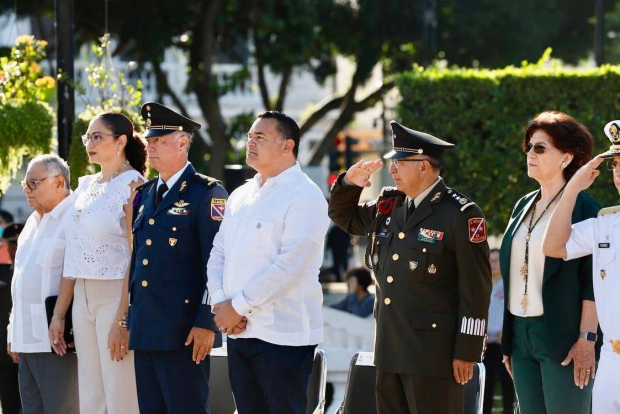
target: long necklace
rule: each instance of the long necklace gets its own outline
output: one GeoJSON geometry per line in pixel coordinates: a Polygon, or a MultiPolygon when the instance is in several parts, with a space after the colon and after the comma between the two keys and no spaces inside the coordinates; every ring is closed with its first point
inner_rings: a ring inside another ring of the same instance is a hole
{"type": "MultiPolygon", "coordinates": [[[[111,180],[120,174],[121,171],[130,164],[129,161],[130,160],[125,160],[125,162],[121,164],[117,170],[108,180],[109,181],[111,180]]],[[[101,183],[102,181],[103,175],[101,171],[99,174],[99,177],[96,179],[97,183],[101,183]]]]}
{"type": "Polygon", "coordinates": [[[566,185],[565,183],[557,194],[553,198],[548,204],[538,218],[534,221],[537,201],[540,199],[541,193],[540,191],[539,193],[534,201],[533,206],[532,213],[527,230],[527,234],[525,237],[525,252],[524,263],[520,270],[520,273],[523,278],[525,285],[523,296],[520,304],[524,314],[526,311],[528,303],[528,287],[529,265],[529,244],[532,232],[538,223],[552,204],[562,193],[566,185]]]}

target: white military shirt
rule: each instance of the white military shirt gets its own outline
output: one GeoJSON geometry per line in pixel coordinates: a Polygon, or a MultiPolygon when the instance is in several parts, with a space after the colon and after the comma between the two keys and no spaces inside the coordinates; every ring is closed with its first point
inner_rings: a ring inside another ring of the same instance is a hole
{"type": "Polygon", "coordinates": [[[606,343],[612,339],[620,339],[620,212],[611,212],[614,208],[601,210],[598,217],[589,219],[572,225],[572,231],[566,246],[567,256],[565,260],[570,260],[591,254],[593,258],[593,270],[592,274],[595,299],[599,322],[606,343]]]}

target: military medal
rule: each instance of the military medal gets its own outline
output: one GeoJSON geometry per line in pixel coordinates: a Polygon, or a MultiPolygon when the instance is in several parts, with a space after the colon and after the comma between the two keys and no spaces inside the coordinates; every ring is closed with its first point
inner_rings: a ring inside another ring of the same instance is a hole
{"type": "Polygon", "coordinates": [[[435,274],[437,270],[436,266],[433,264],[431,264],[428,268],[428,270],[427,268],[429,274],[435,274]]]}

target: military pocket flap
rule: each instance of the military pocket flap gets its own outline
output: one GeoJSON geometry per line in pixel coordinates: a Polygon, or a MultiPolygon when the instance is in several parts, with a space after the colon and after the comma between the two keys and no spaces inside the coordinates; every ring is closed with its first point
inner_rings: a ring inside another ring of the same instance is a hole
{"type": "Polygon", "coordinates": [[[457,317],[455,313],[435,312],[413,311],[412,321],[412,325],[414,329],[424,330],[453,331],[456,329],[457,317]]]}

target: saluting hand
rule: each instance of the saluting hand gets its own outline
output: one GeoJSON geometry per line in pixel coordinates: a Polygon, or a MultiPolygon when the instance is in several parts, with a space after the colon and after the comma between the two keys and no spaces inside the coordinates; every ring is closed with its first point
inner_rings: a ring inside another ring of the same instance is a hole
{"type": "Polygon", "coordinates": [[[604,159],[597,156],[584,165],[576,172],[567,185],[569,187],[577,191],[581,191],[586,189],[590,187],[596,178],[601,173],[597,169],[604,160],[604,159]]]}
{"type": "Polygon", "coordinates": [[[454,377],[456,382],[464,386],[473,376],[473,362],[467,361],[458,360],[454,359],[453,362],[454,377]]]}
{"type": "Polygon", "coordinates": [[[379,159],[372,161],[366,161],[362,159],[358,162],[350,167],[346,173],[345,177],[348,182],[356,185],[362,187],[369,187],[371,184],[369,180],[371,174],[378,170],[384,163],[379,159]]]}
{"type": "Polygon", "coordinates": [[[215,337],[215,332],[211,330],[197,327],[194,326],[190,331],[186,340],[185,346],[189,346],[193,342],[193,346],[192,359],[196,364],[200,364],[212,350],[215,337]]]}

